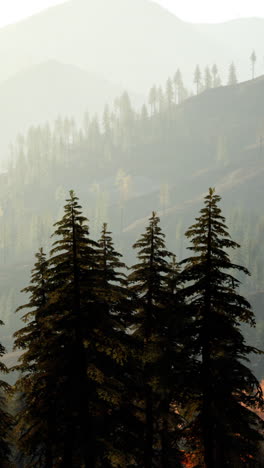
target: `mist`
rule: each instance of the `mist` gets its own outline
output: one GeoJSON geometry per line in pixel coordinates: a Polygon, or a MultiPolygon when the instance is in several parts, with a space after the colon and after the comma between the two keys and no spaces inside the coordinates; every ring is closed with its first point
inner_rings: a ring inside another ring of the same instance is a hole
{"type": "MultiPolygon", "coordinates": [[[[264,364],[262,351],[264,339],[263,290],[264,268],[263,234],[264,114],[262,99],[264,88],[264,19],[260,16],[240,14],[230,21],[200,22],[193,9],[187,22],[181,9],[178,16],[168,3],[143,0],[73,0],[43,4],[41,12],[16,10],[18,21],[0,28],[0,53],[2,61],[0,84],[0,181],[0,322],[0,422],[0,466],[20,468],[135,467],[158,468],[263,466],[263,398],[264,364]]],[[[232,17],[231,4],[222,14],[232,17]]],[[[207,9],[199,11],[207,19],[207,9]]]]}

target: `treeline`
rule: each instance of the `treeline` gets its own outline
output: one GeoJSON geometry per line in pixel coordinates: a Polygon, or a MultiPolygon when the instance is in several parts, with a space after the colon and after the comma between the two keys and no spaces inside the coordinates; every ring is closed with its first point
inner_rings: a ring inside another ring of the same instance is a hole
{"type": "MultiPolygon", "coordinates": [[[[156,140],[164,134],[164,130],[170,132],[172,123],[177,123],[177,118],[172,111],[186,99],[209,89],[219,87],[223,84],[217,65],[207,66],[203,71],[199,65],[195,67],[193,80],[195,87],[195,91],[189,90],[185,84],[181,70],[177,70],[174,75],[168,78],[164,86],[154,84],[150,90],[146,102],[139,110],[134,108],[127,92],[116,98],[112,107],[106,105],[102,116],[85,114],[81,125],[77,124],[73,117],[63,118],[59,115],[53,126],[48,123],[34,127],[30,127],[26,135],[18,135],[15,142],[10,145],[10,152],[7,165],[8,175],[11,180],[19,174],[25,183],[29,183],[37,176],[45,177],[61,163],[67,168],[72,162],[72,157],[86,152],[86,154],[93,153],[98,159],[98,168],[107,163],[113,164],[117,148],[121,147],[125,152],[132,146],[135,138],[137,142],[156,140]],[[153,121],[152,117],[157,117],[153,121]]],[[[234,85],[238,83],[236,68],[233,61],[229,67],[227,85],[234,85]]],[[[254,50],[250,56],[252,71],[252,79],[255,75],[256,56],[254,50]]],[[[226,152],[226,148],[221,148],[222,153],[226,152]]],[[[218,158],[223,159],[224,155],[220,154],[218,158]]]]}
{"type": "Polygon", "coordinates": [[[0,466],[4,468],[14,466],[22,468],[89,467],[207,467],[260,467],[264,424],[258,413],[263,409],[263,396],[259,383],[247,366],[249,355],[261,351],[246,344],[241,331],[241,323],[255,326],[254,316],[249,303],[239,292],[239,282],[234,272],[248,274],[247,269],[231,262],[228,252],[240,246],[230,238],[219,204],[220,197],[210,188],[200,213],[186,233],[192,254],[178,265],[175,255],[166,249],[165,239],[157,215],[153,213],[144,232],[133,246],[137,253],[137,263],[128,269],[116,249],[106,223],[97,242],[91,239],[86,218],[73,191],[67,200],[61,220],[55,224],[54,243],[48,259],[41,248],[37,254],[30,285],[24,290],[29,296],[28,303],[22,306],[24,326],[15,333],[15,349],[23,351],[16,369],[20,375],[13,390],[15,397],[12,417],[7,413],[4,396],[11,389],[2,381],[0,425],[0,466]],[[16,447],[10,446],[11,438],[16,441],[16,447]]]}

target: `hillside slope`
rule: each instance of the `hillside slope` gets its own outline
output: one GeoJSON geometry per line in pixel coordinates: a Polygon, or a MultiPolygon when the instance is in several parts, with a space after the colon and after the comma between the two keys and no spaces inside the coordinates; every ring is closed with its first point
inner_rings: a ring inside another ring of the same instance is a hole
{"type": "MultiPolygon", "coordinates": [[[[247,294],[260,294],[264,289],[264,248],[263,244],[264,228],[263,202],[264,150],[264,109],[262,103],[264,88],[264,76],[253,81],[207,91],[178,105],[172,103],[150,116],[133,111],[125,99],[118,109],[114,109],[104,131],[100,131],[92,122],[81,138],[77,127],[68,129],[51,126],[51,133],[47,133],[46,128],[35,128],[23,143],[18,143],[15,167],[10,167],[8,173],[1,176],[0,193],[1,232],[0,255],[2,261],[0,289],[0,303],[1,317],[6,324],[4,342],[9,346],[11,332],[17,327],[18,317],[12,312],[22,299],[19,291],[27,282],[35,251],[42,245],[48,253],[53,223],[61,216],[63,204],[69,190],[74,188],[88,217],[92,237],[97,239],[103,222],[108,221],[118,247],[125,255],[125,259],[130,265],[134,259],[131,246],[144,228],[151,210],[156,210],[161,218],[162,226],[166,234],[168,246],[180,259],[185,256],[187,244],[183,234],[197,214],[202,204],[202,198],[209,186],[214,186],[223,198],[222,206],[234,239],[242,244],[242,249],[234,260],[247,266],[252,273],[251,277],[243,281],[243,287],[247,294]]],[[[258,318],[261,323],[262,312],[258,310],[258,318]]]]}

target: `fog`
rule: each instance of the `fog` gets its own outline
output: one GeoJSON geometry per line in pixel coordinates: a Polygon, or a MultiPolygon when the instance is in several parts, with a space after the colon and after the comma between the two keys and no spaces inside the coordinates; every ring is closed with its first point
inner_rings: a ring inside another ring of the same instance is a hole
{"type": "MultiPolygon", "coordinates": [[[[0,179],[0,318],[2,322],[0,341],[7,349],[2,361],[13,367],[22,351],[24,362],[6,379],[13,384],[21,374],[16,392],[28,398],[8,404],[14,414],[26,405],[31,416],[22,415],[17,431],[26,431],[32,417],[38,429],[17,444],[10,459],[16,468],[94,466],[164,468],[199,466],[210,468],[226,466],[228,455],[236,468],[249,459],[259,468],[261,464],[250,443],[234,455],[229,442],[214,433],[219,460],[210,465],[201,447],[213,445],[202,439],[200,425],[192,450],[188,433],[176,437],[174,430],[182,429],[190,421],[200,424],[198,416],[206,384],[200,385],[205,370],[199,371],[201,362],[214,360],[218,380],[210,384],[218,398],[216,419],[223,410],[220,396],[225,392],[235,408],[252,408],[252,397],[261,415],[261,392],[258,382],[264,380],[263,356],[245,345],[262,348],[264,340],[264,248],[263,185],[264,163],[264,64],[263,60],[264,20],[253,1],[249,10],[225,2],[213,13],[205,1],[188,12],[190,1],[177,10],[174,2],[139,0],[70,0],[66,2],[42,2],[15,7],[15,17],[3,10],[3,22],[19,21],[0,29],[1,74],[0,79],[0,179]],[[145,418],[139,415],[147,399],[130,392],[133,380],[144,381],[146,371],[154,397],[154,438],[147,454],[136,434],[124,429],[129,422],[118,423],[127,410],[125,405],[119,414],[118,402],[131,401],[139,406],[131,413],[143,441],[146,437],[145,418]],[[63,384],[68,368],[67,358],[78,364],[69,381],[75,398],[84,398],[88,375],[93,408],[88,418],[96,434],[89,449],[95,458],[89,459],[83,444],[83,420],[76,422],[75,445],[67,452],[70,431],[68,421],[74,422],[80,408],[69,403],[69,388],[63,384]],[[219,203],[226,220],[217,218],[212,237],[214,268],[209,272],[210,262],[203,268],[212,248],[203,254],[207,237],[203,235],[204,217],[198,213],[207,202],[213,211],[219,203]],[[44,372],[37,383],[52,404],[60,434],[51,430],[48,419],[54,417],[45,406],[41,422],[28,389],[40,370],[44,372]],[[151,249],[145,243],[152,228],[158,239],[158,275],[151,287],[146,267],[151,249]],[[217,342],[211,356],[204,357],[204,331],[198,332],[206,321],[201,311],[208,310],[208,302],[218,327],[210,322],[210,346],[217,342]],[[29,327],[14,337],[14,333],[22,327],[23,309],[14,313],[28,299],[34,311],[25,320],[29,327]],[[180,265],[162,260],[174,253],[178,263],[190,256],[190,239],[197,234],[192,245],[196,258],[180,265]],[[39,263],[33,281],[40,281],[39,287],[20,292],[29,282],[37,251],[39,263]],[[90,321],[86,336],[71,313],[73,309],[90,321]],[[175,394],[168,403],[167,375],[158,373],[165,368],[174,373],[170,381],[175,394]],[[172,351],[161,356],[161,337],[173,341],[172,351]],[[173,337],[168,337],[169,324],[157,319],[161,310],[172,322],[173,337]],[[54,374],[45,388],[46,375],[51,375],[50,352],[54,355],[54,374]],[[143,303],[152,294],[152,319],[144,321],[151,302],[143,303]],[[166,456],[163,437],[169,431],[170,452],[166,456]],[[103,273],[105,252],[109,252],[110,270],[103,273]],[[91,361],[80,377],[78,373],[88,354],[91,361]],[[231,236],[241,249],[230,241],[221,223],[226,223],[231,236]],[[249,353],[248,372],[239,366],[249,353]],[[140,346],[130,357],[126,340],[131,340],[131,348],[140,346]],[[176,362],[178,356],[181,367],[166,360],[170,352],[176,362]],[[156,352],[144,355],[151,340],[156,352]],[[24,449],[26,454],[22,463],[14,461],[24,449]],[[169,423],[163,419],[161,408],[170,413],[169,423]],[[69,336],[83,344],[71,348],[69,336]],[[74,260],[64,257],[70,248],[74,251],[74,260]],[[140,348],[145,360],[134,362],[140,348]],[[166,249],[162,235],[156,228],[159,223],[165,235],[166,249]],[[61,334],[65,318],[69,334],[61,334]],[[61,239],[49,257],[54,239],[61,239]],[[97,248],[100,254],[95,262],[90,261],[97,248]],[[180,318],[166,315],[175,308],[180,318]],[[234,384],[230,376],[244,376],[234,384]],[[180,275],[179,285],[173,283],[176,273],[180,275]],[[157,464],[150,462],[156,449],[157,464]],[[125,441],[133,439],[124,454],[125,441]],[[78,264],[82,251],[87,256],[78,264]],[[193,229],[185,236],[187,229],[195,222],[193,229]],[[81,383],[75,393],[74,381],[81,383]],[[221,374],[230,365],[230,374],[221,374]],[[192,292],[189,282],[199,289],[192,292]],[[224,384],[227,378],[232,392],[224,384]],[[42,338],[41,323],[46,331],[42,338]],[[184,419],[175,421],[175,414],[184,419]],[[226,250],[230,250],[227,263],[226,250]]],[[[230,431],[238,437],[242,428],[235,422],[230,431]]],[[[220,432],[225,420],[219,422],[220,432]]]]}

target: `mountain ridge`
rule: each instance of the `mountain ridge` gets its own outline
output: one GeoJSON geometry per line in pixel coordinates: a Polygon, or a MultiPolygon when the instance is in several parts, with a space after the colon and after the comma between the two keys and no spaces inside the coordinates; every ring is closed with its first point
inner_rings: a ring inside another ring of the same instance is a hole
{"type": "MultiPolygon", "coordinates": [[[[198,60],[203,68],[207,64],[218,63],[220,68],[227,70],[231,60],[237,60],[236,54],[242,55],[241,51],[232,49],[232,43],[223,46],[219,40],[208,39],[208,33],[189,23],[183,21],[156,3],[145,0],[129,1],[131,0],[103,0],[91,1],[76,0],[59,4],[18,23],[0,30],[0,54],[5,62],[5,77],[9,76],[26,64],[31,65],[37,61],[44,61],[55,59],[61,62],[73,64],[107,77],[111,82],[120,83],[125,87],[140,92],[146,92],[153,82],[164,82],[166,78],[180,67],[190,87],[192,84],[192,74],[198,60]]],[[[243,80],[245,74],[243,69],[243,80]]]]}

